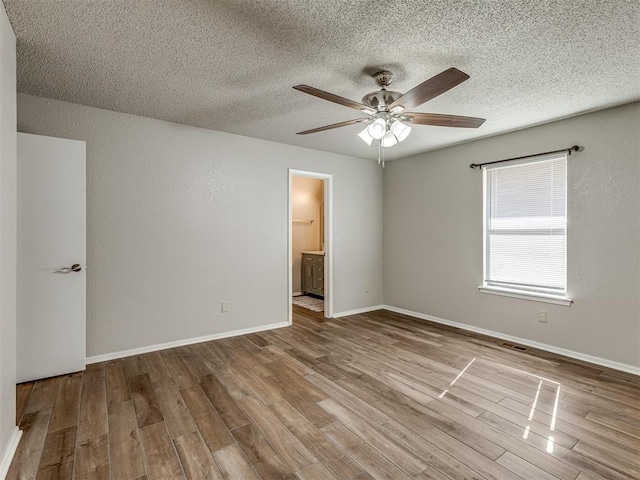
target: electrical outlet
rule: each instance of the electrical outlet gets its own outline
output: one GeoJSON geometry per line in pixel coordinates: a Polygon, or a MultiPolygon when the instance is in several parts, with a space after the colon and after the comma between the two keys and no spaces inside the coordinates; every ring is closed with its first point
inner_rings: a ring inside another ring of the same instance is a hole
{"type": "Polygon", "coordinates": [[[364,285],[364,293],[369,293],[370,288],[368,284],[364,285]]]}
{"type": "Polygon", "coordinates": [[[547,323],[547,312],[545,311],[540,311],[539,310],[538,315],[539,322],[543,323],[547,323]]]}
{"type": "Polygon", "coordinates": [[[226,313],[229,312],[229,303],[227,302],[222,302],[221,305],[221,311],[222,313],[226,313]]]}

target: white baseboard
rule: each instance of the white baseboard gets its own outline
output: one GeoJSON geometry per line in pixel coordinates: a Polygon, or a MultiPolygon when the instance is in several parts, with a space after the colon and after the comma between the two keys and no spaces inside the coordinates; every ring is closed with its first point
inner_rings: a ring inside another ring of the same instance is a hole
{"type": "Polygon", "coordinates": [[[640,376],[640,367],[617,362],[603,358],[590,355],[518,337],[486,329],[433,316],[388,305],[380,307],[393,312],[394,312],[434,322],[489,336],[539,349],[602,366],[640,376]]]}
{"type": "Polygon", "coordinates": [[[0,465],[0,479],[3,480],[5,479],[14,456],[16,451],[21,437],[23,432],[16,426],[15,429],[7,445],[1,460],[0,465]]]}
{"type": "Polygon", "coordinates": [[[209,335],[170,342],[131,349],[105,354],[87,357],[86,364],[90,364],[113,360],[134,355],[138,355],[155,351],[178,347],[208,341],[226,338],[253,333],[290,326],[289,322],[281,322],[272,324],[209,335]]]}
{"type": "MultiPolygon", "coordinates": [[[[332,318],[337,318],[384,309],[394,312],[477,333],[520,344],[557,354],[640,376],[640,367],[626,364],[534,341],[502,333],[409,310],[389,305],[378,305],[334,313],[332,318]]],[[[94,356],[88,357],[85,363],[89,364],[112,360],[130,356],[213,340],[260,332],[289,326],[289,322],[281,322],[272,324],[182,340],[94,356]]],[[[20,430],[9,459],[9,465],[20,436],[20,430]]],[[[0,480],[3,478],[2,474],[5,458],[0,466],[0,480]]]]}
{"type": "Polygon", "coordinates": [[[378,310],[385,308],[387,308],[383,305],[375,305],[377,306],[372,306],[355,309],[341,312],[334,313],[331,318],[338,318],[346,316],[360,314],[378,310]]]}

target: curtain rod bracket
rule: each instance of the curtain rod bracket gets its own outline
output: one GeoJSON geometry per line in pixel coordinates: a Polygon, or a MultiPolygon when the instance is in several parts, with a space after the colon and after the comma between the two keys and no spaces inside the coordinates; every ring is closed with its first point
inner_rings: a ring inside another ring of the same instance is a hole
{"type": "Polygon", "coordinates": [[[470,164],[470,168],[474,169],[476,168],[480,169],[484,166],[497,163],[501,163],[511,161],[524,159],[529,158],[556,153],[565,152],[570,155],[574,152],[578,152],[582,150],[582,147],[575,145],[571,146],[571,147],[563,149],[524,156],[483,163],[477,164],[474,163],[470,164]]]}

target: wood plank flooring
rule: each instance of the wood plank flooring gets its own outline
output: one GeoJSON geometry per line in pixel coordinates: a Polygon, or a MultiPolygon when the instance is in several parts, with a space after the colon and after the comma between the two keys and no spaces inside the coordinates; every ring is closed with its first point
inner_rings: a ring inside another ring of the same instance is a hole
{"type": "Polygon", "coordinates": [[[498,340],[384,311],[325,321],[318,315],[295,307],[292,327],[145,354],[88,366],[87,371],[17,386],[17,421],[24,432],[7,479],[145,480],[166,479],[354,479],[438,479],[624,480],[640,478],[640,378],[540,351],[519,352],[501,347],[498,340]]]}

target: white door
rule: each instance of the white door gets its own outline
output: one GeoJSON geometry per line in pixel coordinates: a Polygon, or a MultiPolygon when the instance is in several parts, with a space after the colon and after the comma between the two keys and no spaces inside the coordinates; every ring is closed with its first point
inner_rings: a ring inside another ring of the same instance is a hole
{"type": "Polygon", "coordinates": [[[18,133],[18,188],[17,327],[17,380],[21,382],[85,370],[86,278],[86,189],[85,142],[18,133]]]}

